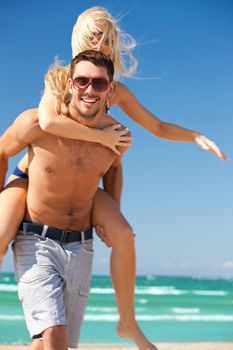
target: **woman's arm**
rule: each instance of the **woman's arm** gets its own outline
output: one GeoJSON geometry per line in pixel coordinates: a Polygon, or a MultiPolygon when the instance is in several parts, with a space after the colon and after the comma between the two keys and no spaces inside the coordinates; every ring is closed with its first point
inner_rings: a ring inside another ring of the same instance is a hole
{"type": "Polygon", "coordinates": [[[215,144],[215,143],[199,133],[195,131],[190,130],[174,124],[164,122],[159,119],[147,110],[136,98],[129,90],[127,87],[120,83],[116,83],[114,94],[110,100],[110,104],[116,104],[132,119],[140,125],[149,131],[154,135],[158,137],[174,141],[187,142],[195,143],[204,149],[211,152],[222,160],[226,160],[227,158],[219,148],[215,144]]]}
{"type": "Polygon", "coordinates": [[[58,115],[55,110],[56,101],[56,97],[52,92],[49,87],[45,87],[45,91],[39,105],[39,123],[41,128],[45,131],[52,134],[72,139],[75,139],[92,142],[98,142],[111,149],[116,153],[119,154],[116,146],[128,146],[131,140],[131,138],[126,135],[129,129],[117,130],[122,126],[118,125],[111,126],[101,130],[87,127],[78,123],[67,117],[62,115],[58,115]]]}

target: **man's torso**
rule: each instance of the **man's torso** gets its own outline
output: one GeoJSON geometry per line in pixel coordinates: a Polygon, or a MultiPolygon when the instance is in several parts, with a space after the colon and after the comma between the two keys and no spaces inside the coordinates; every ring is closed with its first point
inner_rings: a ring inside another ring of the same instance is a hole
{"type": "MultiPolygon", "coordinates": [[[[91,223],[91,212],[93,200],[95,194],[100,180],[115,160],[116,156],[112,151],[101,145],[96,143],[72,140],[61,138],[42,132],[42,136],[35,142],[33,142],[29,149],[29,184],[27,200],[27,207],[25,217],[27,219],[62,229],[78,230],[88,228],[91,223]]],[[[108,125],[113,124],[113,120],[109,117],[109,124],[108,125]]]]}

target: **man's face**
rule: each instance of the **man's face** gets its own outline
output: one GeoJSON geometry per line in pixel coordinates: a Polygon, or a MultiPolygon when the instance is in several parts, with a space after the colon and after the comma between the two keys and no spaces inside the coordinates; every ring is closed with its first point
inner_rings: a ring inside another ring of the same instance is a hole
{"type": "Polygon", "coordinates": [[[106,103],[108,98],[112,92],[112,86],[109,82],[108,74],[105,68],[103,67],[96,66],[92,63],[87,61],[81,61],[76,65],[73,76],[72,80],[70,80],[70,91],[72,95],[71,105],[78,113],[83,119],[90,121],[94,119],[98,112],[105,109],[106,103]],[[94,79],[103,79],[102,83],[107,82],[106,87],[107,87],[105,91],[99,91],[98,84],[95,87],[95,81],[90,81],[86,86],[82,87],[83,84],[76,84],[76,81],[80,80],[85,82],[85,78],[94,79]]]}

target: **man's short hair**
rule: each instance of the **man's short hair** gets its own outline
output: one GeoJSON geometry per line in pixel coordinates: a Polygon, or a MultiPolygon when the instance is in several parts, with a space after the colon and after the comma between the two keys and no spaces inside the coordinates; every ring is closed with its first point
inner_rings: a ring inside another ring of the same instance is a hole
{"type": "Polygon", "coordinates": [[[110,83],[113,79],[114,73],[114,66],[112,60],[104,54],[102,52],[94,50],[86,50],[80,53],[72,59],[70,67],[70,78],[72,78],[74,73],[75,67],[79,62],[83,61],[87,61],[92,63],[97,66],[100,66],[106,68],[110,83]]]}

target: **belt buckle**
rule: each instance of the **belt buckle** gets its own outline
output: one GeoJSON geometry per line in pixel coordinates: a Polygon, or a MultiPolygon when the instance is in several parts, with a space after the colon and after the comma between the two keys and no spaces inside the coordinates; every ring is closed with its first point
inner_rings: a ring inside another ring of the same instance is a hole
{"type": "Polygon", "coordinates": [[[69,232],[70,233],[72,232],[68,230],[63,230],[61,236],[60,243],[67,243],[68,241],[69,232]]]}

